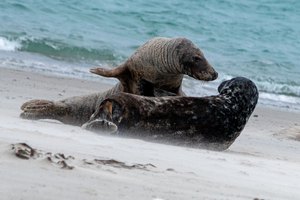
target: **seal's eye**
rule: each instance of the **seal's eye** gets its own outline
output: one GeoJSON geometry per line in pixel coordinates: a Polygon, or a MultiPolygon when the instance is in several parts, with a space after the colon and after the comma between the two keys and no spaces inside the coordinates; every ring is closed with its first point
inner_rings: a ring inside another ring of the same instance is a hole
{"type": "Polygon", "coordinates": [[[193,61],[198,62],[203,62],[204,60],[202,57],[198,56],[194,56],[193,59],[193,61]]]}

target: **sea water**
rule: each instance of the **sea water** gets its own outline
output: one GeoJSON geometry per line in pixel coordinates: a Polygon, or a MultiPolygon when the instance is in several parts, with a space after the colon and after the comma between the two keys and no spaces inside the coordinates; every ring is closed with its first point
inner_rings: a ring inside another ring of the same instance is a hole
{"type": "Polygon", "coordinates": [[[10,67],[28,70],[89,79],[101,79],[112,83],[112,80],[99,77],[88,73],[88,69],[94,66],[99,66],[111,68],[125,61],[138,47],[149,39],[156,36],[171,37],[185,37],[191,40],[202,50],[209,61],[219,73],[219,77],[216,81],[207,83],[201,82],[188,77],[184,80],[184,89],[189,96],[202,96],[216,94],[218,85],[221,81],[238,76],[244,76],[254,81],[260,90],[260,104],[281,107],[285,107],[300,111],[300,4],[300,0],[262,0],[258,1],[250,0],[212,0],[208,1],[192,0],[149,0],[123,1],[111,0],[91,0],[87,1],[77,0],[47,0],[43,1],[25,0],[0,0],[0,67],[10,67]]]}

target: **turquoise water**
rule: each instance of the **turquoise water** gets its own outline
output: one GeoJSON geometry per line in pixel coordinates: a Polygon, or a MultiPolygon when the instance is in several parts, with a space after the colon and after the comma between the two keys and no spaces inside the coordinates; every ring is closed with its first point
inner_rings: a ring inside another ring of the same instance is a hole
{"type": "Polygon", "coordinates": [[[122,1],[110,0],[97,1],[93,0],[86,1],[76,0],[65,1],[61,0],[36,1],[30,0],[1,0],[0,5],[0,66],[5,67],[9,66],[29,70],[87,78],[100,78],[86,73],[91,66],[98,65],[112,67],[120,63],[133,53],[136,48],[152,37],[159,36],[171,37],[182,36],[189,38],[202,49],[209,61],[220,74],[219,79],[213,83],[203,83],[188,78],[184,83],[184,88],[188,94],[200,96],[216,93],[216,87],[222,80],[237,76],[244,76],[253,80],[258,86],[261,93],[261,104],[300,109],[300,68],[299,64],[300,52],[300,0],[262,0],[258,1],[248,0],[217,0],[205,1],[189,0],[185,1],[175,0],[122,1]]]}

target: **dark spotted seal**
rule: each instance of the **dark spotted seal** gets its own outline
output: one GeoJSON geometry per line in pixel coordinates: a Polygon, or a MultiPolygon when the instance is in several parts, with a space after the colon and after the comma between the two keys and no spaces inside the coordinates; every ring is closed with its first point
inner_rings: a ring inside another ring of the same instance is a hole
{"type": "Polygon", "coordinates": [[[146,97],[123,93],[113,95],[102,102],[96,114],[89,122],[84,125],[85,128],[93,130],[101,130],[101,126],[105,127],[106,131],[109,126],[114,131],[117,127],[119,131],[114,134],[125,136],[165,142],[193,147],[197,147],[218,150],[224,150],[228,148],[240,134],[253,111],[258,101],[258,91],[255,85],[251,80],[242,77],[238,77],[222,83],[218,86],[219,95],[214,96],[202,97],[146,97]]]}
{"type": "Polygon", "coordinates": [[[39,100],[34,100],[24,103],[21,107],[22,110],[21,117],[27,119],[42,119],[46,118],[55,119],[67,124],[80,125],[88,121],[95,110],[105,98],[113,94],[124,92],[147,96],[164,96],[172,94],[178,95],[182,95],[181,86],[183,75],[186,74],[197,79],[208,81],[213,80],[217,78],[217,73],[206,60],[202,52],[190,40],[183,38],[154,38],[143,45],[123,64],[112,70],[104,69],[100,68],[92,69],[91,72],[108,77],[116,77],[121,81],[115,87],[103,93],[97,93],[86,96],[73,97],[59,101],[39,100]],[[155,93],[149,93],[149,88],[155,87],[155,93]],[[149,87],[145,87],[144,81],[146,81],[149,87]]]}

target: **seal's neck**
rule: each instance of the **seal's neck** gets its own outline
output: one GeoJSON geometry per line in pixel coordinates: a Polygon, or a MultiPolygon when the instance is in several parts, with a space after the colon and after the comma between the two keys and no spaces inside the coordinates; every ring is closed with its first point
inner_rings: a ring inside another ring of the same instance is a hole
{"type": "Polygon", "coordinates": [[[230,91],[226,91],[228,92],[222,95],[225,101],[223,106],[226,108],[227,114],[231,119],[231,126],[235,127],[237,132],[241,132],[249,118],[254,110],[257,103],[258,98],[258,94],[251,94],[252,88],[248,88],[243,90],[234,89],[230,91]]]}

